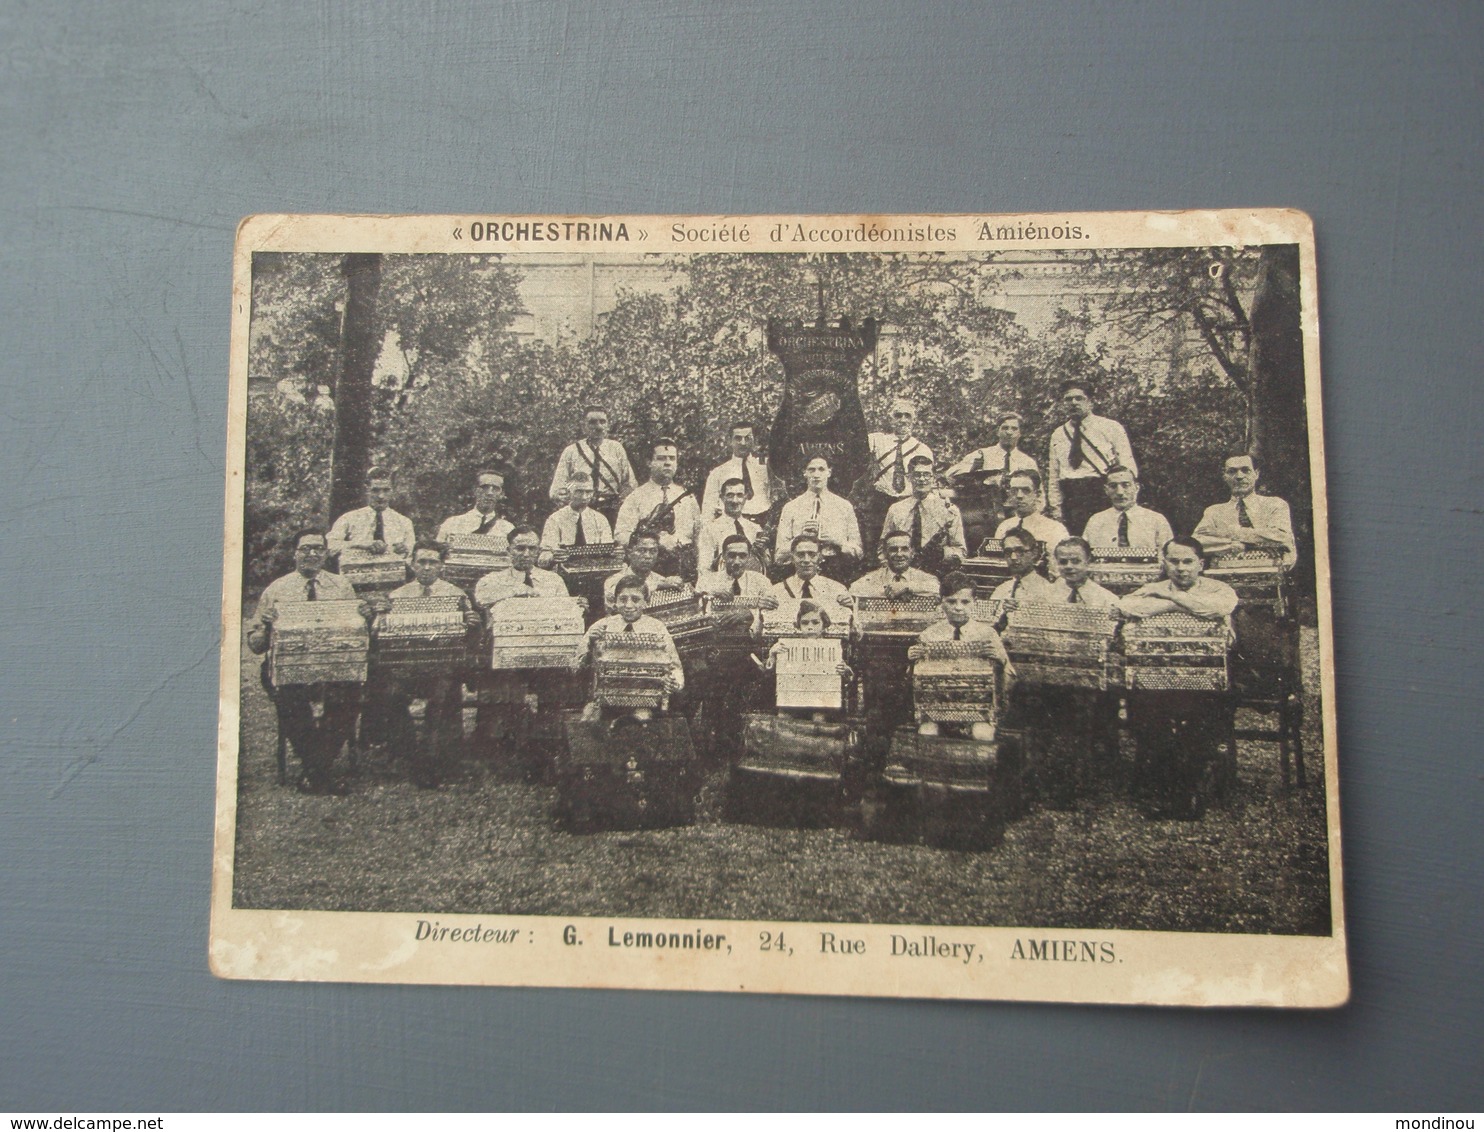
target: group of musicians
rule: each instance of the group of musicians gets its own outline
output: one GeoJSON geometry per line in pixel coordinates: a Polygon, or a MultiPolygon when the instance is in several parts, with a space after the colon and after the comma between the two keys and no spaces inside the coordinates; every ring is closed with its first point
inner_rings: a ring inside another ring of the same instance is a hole
{"type": "MultiPolygon", "coordinates": [[[[736,616],[757,631],[762,611],[804,603],[849,626],[858,598],[941,599],[947,618],[929,629],[979,639],[1014,679],[997,632],[1016,603],[1065,603],[1107,608],[1132,621],[1171,611],[1229,625],[1239,599],[1229,585],[1201,575],[1208,555],[1243,548],[1268,548],[1290,568],[1297,554],[1288,504],[1255,491],[1261,473],[1249,453],[1231,455],[1222,467],[1231,498],[1208,508],[1190,536],[1177,537],[1166,517],[1139,505],[1138,465],[1122,425],[1094,414],[1089,385],[1068,381],[1060,392],[1067,419],[1050,436],[1045,468],[1019,447],[1023,419],[1011,412],[991,418],[997,440],[941,470],[932,450],[915,435],[916,407],[901,398],[890,406],[891,430],[869,434],[872,464],[862,508],[830,490],[831,461],[817,454],[803,465],[804,490],[792,499],[756,449],[752,425],[737,421],[728,432],[732,457],[709,472],[700,495],[676,482],[680,452],[667,437],[651,445],[648,479],[638,482],[623,445],[608,436],[609,414],[597,405],[584,410],[584,436],[563,450],[549,488],[553,508],[540,529],[504,516],[505,473],[491,467],[475,476],[473,509],[444,520],[433,540],[418,539],[412,521],[392,508],[394,481],[380,468],[368,474],[366,506],[337,518],[328,531],[305,529],[294,540],[295,569],[265,588],[246,636],[253,652],[267,653],[279,608],[284,602],[357,597],[352,583],[326,567],[357,555],[402,557],[414,580],[364,599],[368,622],[402,598],[457,597],[471,641],[489,628],[492,609],[509,598],[577,597],[590,629],[570,667],[581,668],[595,634],[632,630],[669,640],[668,632],[645,609],[689,588],[750,612],[736,616]],[[1098,548],[1144,548],[1159,558],[1164,576],[1119,598],[1091,578],[1098,548]],[[464,590],[441,577],[450,539],[476,534],[503,542],[509,561],[464,590]],[[988,596],[1001,624],[972,620],[973,581],[958,570],[984,536],[1000,541],[1009,576],[988,596]],[[607,577],[576,582],[554,565],[583,547],[613,547],[624,564],[607,577]],[[995,502],[972,542],[954,491],[985,492],[995,502]]],[[[281,733],[299,756],[306,793],[342,793],[333,765],[361,713],[361,740],[408,746],[415,782],[434,787],[445,777],[462,742],[463,684],[482,694],[476,741],[497,741],[505,733],[479,676],[452,671],[366,691],[337,685],[272,687],[281,733]],[[414,697],[426,703],[421,738],[410,725],[406,706],[414,697]]],[[[766,667],[760,650],[752,669],[733,661],[683,663],[671,641],[668,689],[680,696],[689,667],[698,669],[684,703],[700,706],[713,750],[734,742],[749,675],[766,667]]],[[[1173,769],[1167,754],[1151,760],[1145,811],[1154,816],[1193,816],[1191,781],[1200,760],[1173,769]]],[[[1077,743],[1102,743],[1118,698],[1040,703],[1027,689],[1023,714],[1062,710],[1088,717],[1077,743]]],[[[527,713],[570,706],[579,691],[543,698],[545,685],[531,680],[492,698],[527,713]]],[[[1046,791],[1053,804],[1075,803],[1076,771],[1046,791]]],[[[1167,729],[1177,747],[1210,724],[1199,719],[1193,727],[1167,729]]],[[[1085,765],[1087,752],[1073,752],[1070,762],[1085,765]]]]}

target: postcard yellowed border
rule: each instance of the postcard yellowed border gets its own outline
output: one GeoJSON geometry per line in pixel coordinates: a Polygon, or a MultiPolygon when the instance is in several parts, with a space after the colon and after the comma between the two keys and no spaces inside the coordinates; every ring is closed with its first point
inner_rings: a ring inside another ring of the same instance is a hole
{"type": "Polygon", "coordinates": [[[1260,209],[1188,212],[922,215],[585,217],[482,214],[438,216],[252,216],[239,226],[234,263],[223,575],[221,682],[210,967],[219,977],[239,979],[670,989],[1097,1003],[1319,1007],[1339,1005],[1349,998],[1341,868],[1332,618],[1314,240],[1310,217],[1296,210],[1260,209]],[[236,820],[248,340],[253,252],[505,253],[900,252],[1243,246],[1275,243],[1299,245],[1317,601],[1332,933],[1329,937],[862,923],[632,920],[621,918],[249,910],[232,907],[236,820]],[[433,920],[450,931],[440,943],[417,940],[418,923],[433,920]],[[760,951],[757,940],[766,932],[785,934],[785,950],[760,951]],[[638,947],[623,943],[648,935],[692,946],[638,947]],[[594,239],[623,227],[624,238],[594,239]],[[822,937],[850,947],[821,947],[822,937]]]}

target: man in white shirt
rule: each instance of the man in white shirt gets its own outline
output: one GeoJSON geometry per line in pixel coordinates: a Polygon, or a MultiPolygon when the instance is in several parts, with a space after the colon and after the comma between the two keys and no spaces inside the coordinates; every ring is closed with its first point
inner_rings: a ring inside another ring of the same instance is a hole
{"type": "MultiPolygon", "coordinates": [[[[262,684],[275,705],[280,736],[289,743],[300,760],[303,774],[299,791],[312,794],[334,794],[346,792],[332,777],[333,763],[343,745],[353,736],[361,689],[360,685],[331,683],[273,687],[270,661],[265,657],[262,669],[262,684]],[[315,720],[314,703],[323,704],[322,718],[315,720]]],[[[249,649],[258,656],[269,652],[275,620],[283,603],[325,600],[355,600],[357,596],[350,582],[323,569],[327,556],[326,535],[319,529],[305,528],[294,536],[295,570],[271,582],[262,592],[246,636],[249,649]]],[[[362,601],[362,616],[370,616],[370,607],[362,601]]]]}
{"type": "MultiPolygon", "coordinates": [[[[995,539],[1004,539],[1011,530],[1025,531],[1041,543],[1042,554],[1049,556],[1050,549],[1071,535],[1063,525],[1040,511],[1041,479],[1039,473],[1033,470],[1014,472],[1010,478],[1010,502],[1015,514],[998,525],[995,534],[995,539]]],[[[1056,572],[1054,563],[1047,567],[1054,578],[1056,572]]]]}
{"type": "Polygon", "coordinates": [[[565,503],[567,485],[573,472],[586,472],[592,480],[595,492],[592,506],[612,522],[616,517],[621,501],[636,488],[637,482],[623,445],[607,437],[610,415],[603,406],[589,405],[584,410],[585,437],[566,447],[558,461],[549,493],[554,502],[565,503]]]}
{"type": "Polygon", "coordinates": [[[678,466],[678,450],[674,439],[662,436],[654,442],[650,464],[650,480],[630,493],[620,508],[613,533],[618,542],[627,543],[632,534],[641,527],[655,531],[661,552],[659,566],[664,573],[693,578],[695,571],[695,537],[699,526],[700,508],[693,492],[674,482],[678,466]]]}
{"type": "Polygon", "coordinates": [[[980,486],[994,488],[999,501],[1000,518],[1008,517],[1008,506],[1005,501],[1008,474],[1021,470],[1039,470],[1036,460],[1017,447],[1023,428],[1023,417],[1017,412],[1000,413],[994,420],[997,443],[971,452],[946,470],[945,477],[951,482],[958,483],[970,481],[980,486]]]}
{"type": "MultiPolygon", "coordinates": [[[[1137,745],[1134,788],[1146,818],[1153,820],[1198,820],[1206,809],[1205,784],[1219,744],[1230,739],[1231,707],[1222,693],[1203,691],[1131,691],[1128,696],[1129,724],[1137,745]]],[[[1118,602],[1123,615],[1134,620],[1170,613],[1182,613],[1208,621],[1222,621],[1230,631],[1232,614],[1239,602],[1236,592],[1225,583],[1203,576],[1205,550],[1199,539],[1177,536],[1162,548],[1164,579],[1144,585],[1118,602]]]]}
{"type": "Polygon", "coordinates": [[[570,597],[565,581],[556,573],[536,566],[540,550],[540,538],[533,526],[523,525],[514,528],[509,535],[510,567],[487,574],[477,582],[473,595],[475,603],[487,613],[496,603],[509,598],[570,597]]]}
{"type": "Polygon", "coordinates": [[[1061,403],[1067,414],[1066,422],[1054,430],[1050,438],[1047,483],[1047,513],[1073,529],[1084,529],[1088,519],[1102,507],[1105,498],[1101,487],[1102,479],[1113,466],[1124,466],[1137,475],[1138,470],[1126,432],[1119,422],[1092,413],[1091,388],[1087,382],[1073,380],[1061,384],[1061,403]]]}
{"type": "MultiPolygon", "coordinates": [[[[450,665],[446,671],[425,673],[415,677],[392,676],[383,690],[394,722],[393,737],[399,746],[410,747],[413,782],[421,788],[437,788],[453,769],[462,735],[463,666],[450,665]],[[424,730],[419,742],[410,714],[411,698],[420,697],[426,701],[424,730]]],[[[457,600],[463,612],[466,633],[477,633],[483,622],[464,591],[440,577],[447,550],[445,543],[421,539],[414,547],[412,565],[414,580],[386,594],[394,611],[400,601],[448,597],[457,600]]]]}
{"type": "Polygon", "coordinates": [[[1094,515],[1087,521],[1082,537],[1093,547],[1158,549],[1173,537],[1173,531],[1167,519],[1161,514],[1138,505],[1140,486],[1134,471],[1119,464],[1108,470],[1103,486],[1111,507],[1094,515]]]}
{"type": "Polygon", "coordinates": [[[882,531],[882,539],[895,532],[906,532],[912,541],[914,554],[927,573],[956,569],[967,553],[962,514],[954,504],[946,500],[937,490],[937,482],[931,459],[924,456],[914,456],[909,463],[909,477],[912,489],[911,495],[891,505],[887,512],[882,531]]]}
{"type": "Polygon", "coordinates": [[[1193,532],[1210,554],[1250,548],[1268,548],[1281,550],[1284,565],[1291,568],[1298,559],[1290,509],[1286,502],[1274,496],[1257,495],[1255,490],[1261,474],[1251,454],[1242,453],[1226,458],[1223,467],[1223,475],[1231,496],[1228,502],[1208,507],[1193,532]]]}
{"type": "Polygon", "coordinates": [[[832,614],[836,605],[850,608],[854,603],[846,587],[839,582],[820,574],[821,552],[820,540],[814,535],[802,534],[794,538],[790,548],[790,559],[795,573],[772,586],[772,593],[781,603],[786,599],[791,602],[810,598],[831,610],[832,614]]]}
{"type": "Polygon", "coordinates": [[[470,535],[490,536],[496,540],[496,549],[508,541],[508,536],[513,527],[512,522],[501,516],[500,510],[504,497],[505,476],[501,471],[486,468],[476,475],[474,509],[445,519],[437,531],[437,541],[447,543],[453,536],[470,535]]]}
{"type": "Polygon", "coordinates": [[[776,537],[775,563],[785,566],[791,563],[791,544],[800,535],[809,534],[822,549],[825,563],[824,572],[830,577],[841,579],[852,575],[863,556],[860,528],[853,506],[845,499],[827,490],[832,469],[826,457],[817,454],[808,460],[804,469],[806,491],[783,506],[776,537]]]}
{"type": "Polygon", "coordinates": [[[352,557],[379,557],[390,553],[409,561],[416,540],[412,520],[390,508],[389,504],[393,489],[393,480],[389,473],[380,468],[374,467],[368,470],[366,492],[367,506],[344,514],[335,520],[328,537],[330,555],[340,555],[343,562],[347,553],[352,557]]]}
{"type": "Polygon", "coordinates": [[[590,507],[593,494],[592,479],[585,473],[576,473],[569,478],[567,486],[567,503],[549,516],[545,522],[541,539],[542,556],[549,567],[552,552],[566,547],[610,543],[615,541],[612,529],[606,517],[590,507]]]}
{"type": "Polygon", "coordinates": [[[1042,557],[1042,544],[1030,531],[1015,529],[1007,532],[1003,537],[1003,548],[1011,578],[1000,584],[991,594],[991,600],[1004,603],[1021,601],[1036,603],[1051,601],[1052,585],[1036,569],[1042,557]]]}
{"type": "Polygon", "coordinates": [[[882,553],[885,560],[884,566],[857,579],[849,586],[849,592],[855,596],[901,600],[912,597],[939,597],[939,578],[911,566],[914,556],[909,533],[896,530],[885,535],[882,541],[882,553]]]}
{"type": "Polygon", "coordinates": [[[762,524],[773,505],[771,475],[767,463],[754,453],[755,437],[752,425],[744,421],[736,421],[731,427],[729,439],[733,457],[712,470],[706,479],[701,506],[702,524],[723,513],[723,492],[728,482],[735,478],[743,484],[744,499],[740,515],[757,524],[762,524]]]}
{"type": "Polygon", "coordinates": [[[608,577],[604,584],[604,610],[608,613],[616,613],[616,585],[623,577],[631,575],[638,578],[645,587],[646,604],[652,603],[660,590],[681,590],[685,584],[679,577],[663,575],[655,570],[659,556],[659,537],[652,531],[640,527],[629,537],[625,554],[626,568],[608,577]]]}
{"type": "Polygon", "coordinates": [[[1051,603],[1085,604],[1098,609],[1111,609],[1117,606],[1119,598],[1092,578],[1092,549],[1087,540],[1070,536],[1053,548],[1053,556],[1058,568],[1059,577],[1052,582],[1047,600],[1051,603]]]}
{"type": "MultiPolygon", "coordinates": [[[[724,540],[739,535],[748,541],[749,548],[755,548],[761,531],[757,523],[743,516],[742,509],[745,503],[745,487],[739,478],[731,478],[721,487],[721,497],[724,513],[703,523],[696,539],[697,562],[699,577],[717,573],[722,567],[722,549],[724,540]]],[[[763,566],[761,552],[755,551],[759,570],[763,566]]]]}
{"type": "Polygon", "coordinates": [[[865,516],[866,526],[874,541],[876,532],[880,531],[886,513],[892,504],[908,497],[911,491],[909,476],[910,461],[915,455],[933,459],[933,451],[913,435],[917,413],[916,404],[904,398],[897,398],[889,408],[892,432],[873,432],[868,435],[871,463],[867,475],[871,488],[865,516]]]}

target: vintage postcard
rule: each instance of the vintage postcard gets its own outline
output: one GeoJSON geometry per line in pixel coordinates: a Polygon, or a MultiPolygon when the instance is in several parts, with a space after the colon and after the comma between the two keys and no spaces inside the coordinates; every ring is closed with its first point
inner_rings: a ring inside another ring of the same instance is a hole
{"type": "Polygon", "coordinates": [[[673,989],[1179,1005],[1333,1006],[1347,1000],[1314,234],[1300,211],[884,216],[253,216],[239,228],[233,278],[218,789],[210,965],[223,978],[673,989]]]}

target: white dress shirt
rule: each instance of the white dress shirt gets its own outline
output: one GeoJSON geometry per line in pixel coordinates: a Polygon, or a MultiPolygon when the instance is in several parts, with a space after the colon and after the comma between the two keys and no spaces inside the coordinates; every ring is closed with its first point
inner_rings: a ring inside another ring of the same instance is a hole
{"type": "Polygon", "coordinates": [[[967,557],[966,537],[961,513],[956,506],[950,506],[937,491],[932,491],[919,502],[913,495],[902,499],[890,506],[886,514],[881,535],[882,539],[895,532],[912,533],[914,512],[920,505],[922,517],[921,526],[921,544],[913,549],[920,550],[942,531],[948,530],[943,547],[945,554],[957,554],[959,558],[967,557]]]}
{"type": "MultiPolygon", "coordinates": [[[[329,553],[342,553],[349,549],[362,555],[370,553],[362,548],[372,542],[375,531],[376,513],[369,505],[340,516],[332,526],[327,538],[329,553]]],[[[382,512],[383,528],[383,541],[387,544],[387,554],[396,553],[391,549],[399,544],[405,547],[401,557],[410,562],[413,547],[416,541],[413,525],[410,519],[388,507],[382,512]]]]}
{"type": "Polygon", "coordinates": [[[1128,543],[1130,547],[1160,549],[1173,537],[1172,527],[1163,515],[1135,504],[1124,513],[1113,507],[1097,513],[1087,521],[1082,537],[1093,547],[1117,547],[1120,517],[1126,514],[1128,518],[1128,543]]]}
{"type": "Polygon", "coordinates": [[[698,572],[705,573],[721,569],[721,553],[724,540],[740,533],[753,545],[761,531],[758,524],[744,517],[736,520],[723,515],[702,523],[696,542],[698,572]]]}
{"type": "MultiPolygon", "coordinates": [[[[743,502],[742,515],[760,519],[771,509],[773,502],[770,489],[770,476],[766,462],[750,454],[745,460],[747,467],[747,481],[754,493],[743,502]]],[[[701,507],[701,515],[703,523],[713,517],[723,515],[722,486],[730,479],[742,479],[743,458],[734,457],[710,471],[705,485],[701,507]]]]}
{"type": "Polygon", "coordinates": [[[1074,469],[1070,463],[1072,443],[1075,427],[1070,420],[1055,429],[1050,437],[1048,471],[1046,488],[1049,508],[1059,511],[1061,504],[1061,481],[1069,479],[1101,478],[1115,464],[1126,467],[1137,476],[1137,468],[1126,432],[1120,422],[1090,413],[1081,423],[1083,461],[1074,469]]]}
{"type": "Polygon", "coordinates": [[[914,436],[902,440],[892,433],[878,432],[869,434],[868,438],[872,460],[873,486],[875,491],[897,498],[903,498],[911,494],[911,481],[908,466],[912,458],[921,455],[933,460],[933,451],[914,436]],[[902,471],[902,485],[899,490],[896,486],[896,478],[899,445],[902,471]]]}
{"type": "Polygon", "coordinates": [[[635,489],[637,481],[623,446],[612,438],[605,438],[595,451],[588,439],[584,438],[566,446],[559,459],[549,492],[550,499],[559,502],[566,502],[568,480],[576,473],[585,474],[592,480],[596,497],[624,497],[635,489]]]}
{"type": "Polygon", "coordinates": [[[791,545],[794,538],[804,532],[804,524],[813,521],[818,521],[820,539],[838,544],[842,554],[860,558],[863,552],[858,520],[853,506],[845,499],[826,489],[817,496],[809,490],[784,505],[778,527],[774,556],[775,561],[786,562],[791,560],[791,545]]]}
{"type": "MultiPolygon", "coordinates": [[[[447,543],[452,536],[470,535],[476,534],[484,523],[486,516],[476,509],[445,519],[439,528],[436,536],[438,541],[447,543]]],[[[502,517],[497,519],[484,534],[497,540],[497,550],[507,544],[509,534],[515,524],[502,517]]]]}
{"type": "Polygon", "coordinates": [[[596,543],[611,543],[615,541],[612,529],[606,517],[589,506],[577,513],[568,504],[554,512],[546,519],[540,544],[545,551],[576,545],[577,526],[580,522],[586,546],[596,543]]]}
{"type": "MultiPolygon", "coordinates": [[[[700,509],[694,495],[682,486],[674,482],[663,487],[651,480],[640,486],[625,498],[618,514],[614,530],[615,539],[625,546],[634,530],[666,504],[673,502],[674,537],[678,545],[694,544],[700,517],[700,509]]],[[[664,529],[669,524],[661,523],[664,529]]]]}
{"type": "Polygon", "coordinates": [[[1252,494],[1245,497],[1245,504],[1251,526],[1244,529],[1240,525],[1236,499],[1208,507],[1193,533],[1195,538],[1230,539],[1237,531],[1246,530],[1274,539],[1282,544],[1284,565],[1291,567],[1297,560],[1296,541],[1294,536],[1290,509],[1287,503],[1278,497],[1252,494]]]}
{"type": "Polygon", "coordinates": [[[555,572],[534,568],[529,572],[531,585],[526,585],[526,574],[511,567],[494,571],[483,576],[476,585],[473,596],[476,604],[485,609],[504,599],[516,596],[555,597],[570,597],[564,580],[555,572]]]}
{"type": "Polygon", "coordinates": [[[886,584],[905,585],[910,589],[912,597],[938,597],[940,593],[940,582],[937,577],[910,566],[900,575],[884,566],[855,580],[849,587],[849,591],[853,596],[879,598],[884,597],[886,584]]]}
{"type": "MultiPolygon", "coordinates": [[[[1119,600],[1117,596],[1092,579],[1088,579],[1077,590],[1077,601],[1094,608],[1103,609],[1116,607],[1119,600]]],[[[1072,603],[1072,587],[1063,579],[1059,579],[1051,583],[1051,596],[1046,599],[1050,604],[1063,604],[1072,603]]]]}

